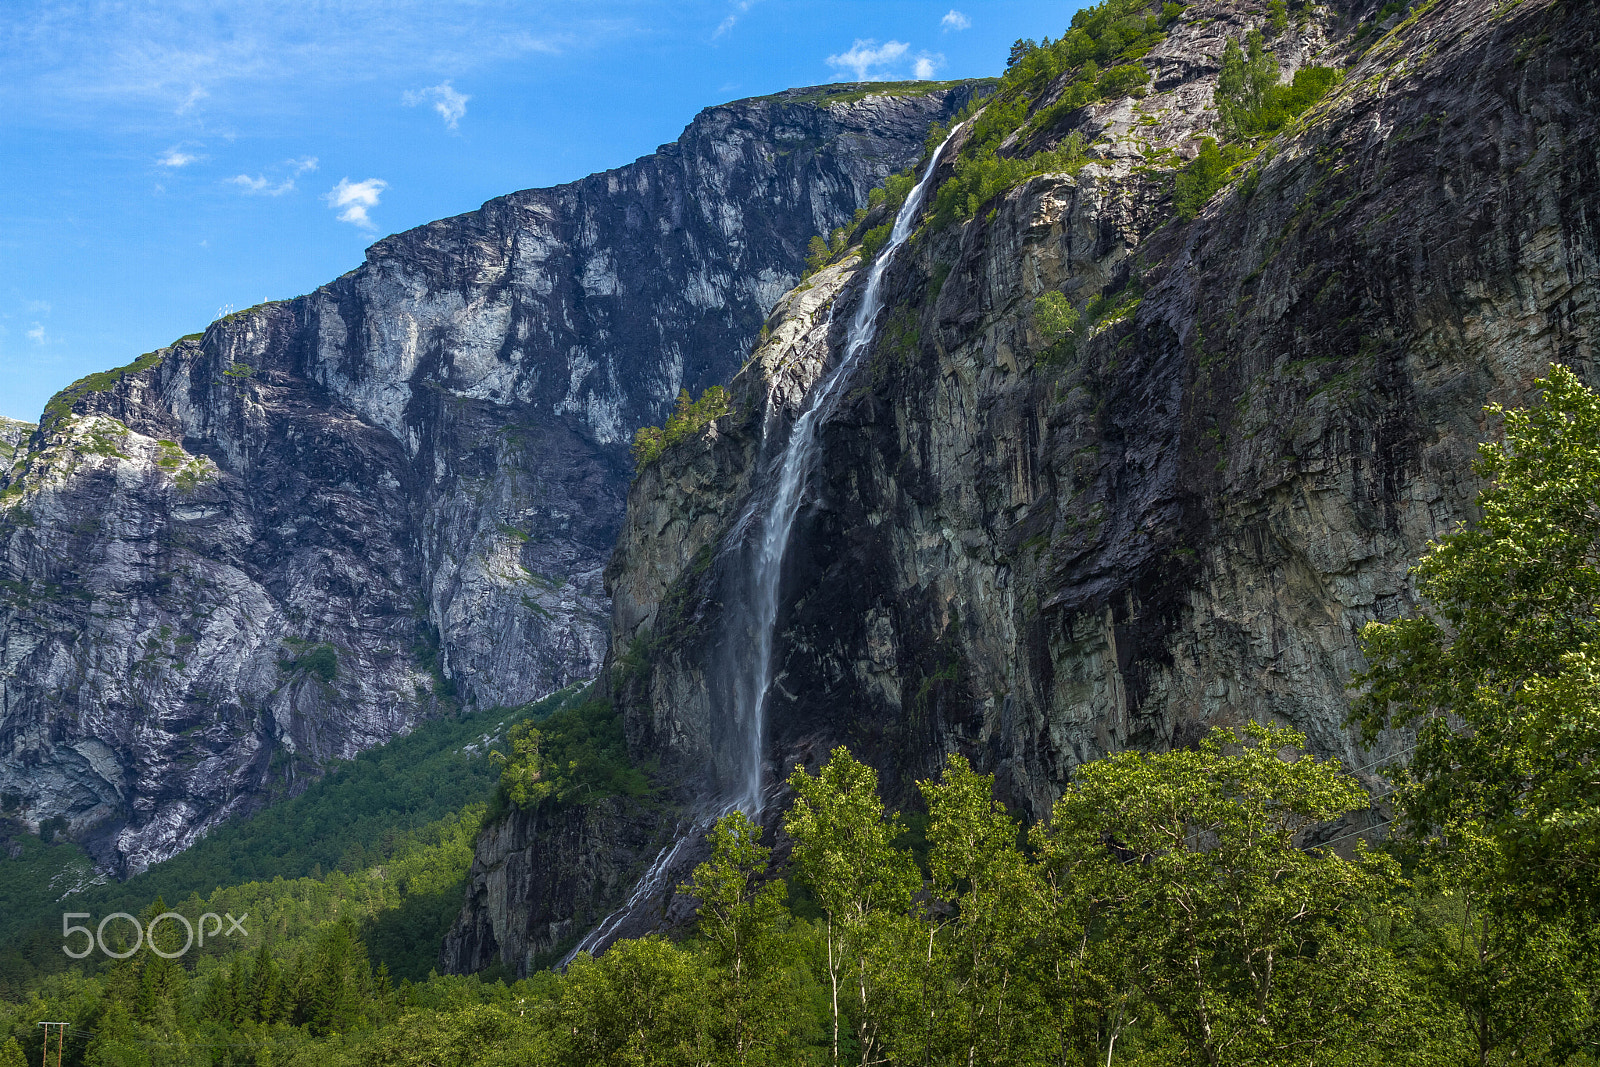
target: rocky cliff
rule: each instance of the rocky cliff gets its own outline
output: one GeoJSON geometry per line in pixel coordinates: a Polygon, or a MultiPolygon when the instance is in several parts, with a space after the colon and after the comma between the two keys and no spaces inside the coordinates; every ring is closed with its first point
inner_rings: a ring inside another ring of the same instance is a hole
{"type": "Polygon", "coordinates": [[[679,391],[725,380],[747,355],[771,306],[798,278],[810,236],[846,222],[883,177],[917,159],[929,126],[965,105],[975,85],[803,90],[706,109],[677,141],[630,165],[557,188],[520,192],[372,245],[362,267],[302,298],[250,308],[119,370],[84,378],[53,400],[0,481],[0,791],[29,824],[64,815],[105,867],[129,873],[182,849],[209,826],[301,781],[329,757],[347,757],[456,702],[514,706],[596,673],[608,642],[601,570],[620,526],[633,429],[661,419],[679,391]]]}
{"type": "MultiPolygon", "coordinates": [[[[769,797],[790,768],[843,742],[878,766],[897,801],[956,750],[991,772],[1018,814],[1039,818],[1077,764],[1118,748],[1184,745],[1210,725],[1261,719],[1300,727],[1314,750],[1365,769],[1384,752],[1359,752],[1344,724],[1360,626],[1415,602],[1407,571],[1428,541],[1470,513],[1474,445],[1493,431],[1484,403],[1519,403],[1552,360],[1595,380],[1600,13],[1592,0],[1427,0],[1409,10],[1354,1],[1275,14],[1248,0],[1200,0],[1142,57],[1150,92],[1092,104],[1023,128],[1000,151],[1018,158],[1081,134],[1090,161],[1013,183],[945,225],[929,221],[892,264],[878,339],[831,421],[784,564],[764,758],[769,797]],[[1225,41],[1260,27],[1284,77],[1309,64],[1342,72],[1331,92],[1246,161],[1192,221],[1174,211],[1174,172],[1221,129],[1213,102],[1225,41]],[[1047,335],[1037,301],[1054,292],[1081,314],[1074,336],[1047,335]]],[[[865,271],[848,258],[780,302],[756,356],[734,381],[735,409],[638,476],[606,583],[613,596],[613,676],[633,749],[697,784],[728,761],[726,670],[749,650],[728,618],[758,501],[773,491],[773,457],[818,378],[834,365],[865,271]]],[[[1028,103],[1039,116],[1068,89],[1070,71],[1028,103]]]]}

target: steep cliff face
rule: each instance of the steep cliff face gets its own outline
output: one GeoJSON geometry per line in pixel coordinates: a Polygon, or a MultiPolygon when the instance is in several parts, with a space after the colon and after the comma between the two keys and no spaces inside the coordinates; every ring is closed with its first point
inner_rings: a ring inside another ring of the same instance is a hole
{"type": "MultiPolygon", "coordinates": [[[[1266,4],[1193,3],[1143,63],[1153,76],[1151,95],[1089,106],[1030,136],[1039,148],[1081,131],[1095,160],[1078,172],[1037,176],[980,205],[968,221],[923,230],[892,265],[884,324],[838,415],[824,428],[822,458],[786,558],[765,755],[769,790],[792,768],[844,742],[878,766],[898,800],[954,750],[992,771],[1021,814],[1040,817],[1076,764],[1120,748],[1182,745],[1208,726],[1257,717],[1306,730],[1314,750],[1368,766],[1343,724],[1360,626],[1414,602],[1407,571],[1430,539],[1469,514],[1474,444],[1492,432],[1484,403],[1517,403],[1553,359],[1596,381],[1597,194],[1600,15],[1593,2],[1425,2],[1374,30],[1375,3],[1321,7],[1268,42],[1286,75],[1306,63],[1342,67],[1345,77],[1188,223],[1173,214],[1169,148],[1189,158],[1218,123],[1210,106],[1225,40],[1270,20],[1266,4]],[[1043,338],[1034,301],[1053,290],[1085,312],[1072,350],[1043,338]]],[[[752,496],[771,492],[769,454],[792,420],[796,394],[837,358],[844,312],[860,295],[860,270],[780,303],[768,340],[735,388],[743,407],[636,479],[620,546],[609,571],[614,628],[628,728],[639,750],[687,767],[717,752],[720,671],[742,651],[724,610],[752,496]],[[839,302],[828,339],[814,334],[827,317],[805,297],[839,302]]]]}
{"type": "Polygon", "coordinates": [[[121,370],[89,377],[55,398],[0,483],[0,790],[18,796],[28,821],[66,815],[105,865],[130,872],[182,849],[206,828],[302,778],[327,757],[347,757],[456,701],[514,706],[596,673],[606,647],[608,606],[600,574],[621,522],[632,430],[662,417],[681,387],[696,391],[736,370],[774,302],[797,280],[810,236],[846,222],[874,185],[918,156],[928,127],[965,105],[975,85],[893,93],[799,91],[707,109],[678,141],[630,165],[554,189],[526,191],[374,244],[362,267],[307,296],[243,311],[121,370]]]}

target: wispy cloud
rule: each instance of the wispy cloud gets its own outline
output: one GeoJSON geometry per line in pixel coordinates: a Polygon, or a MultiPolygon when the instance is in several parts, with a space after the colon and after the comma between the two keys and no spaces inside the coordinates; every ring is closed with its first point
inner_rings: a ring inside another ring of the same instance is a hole
{"type": "Polygon", "coordinates": [[[52,305],[48,301],[38,300],[31,300],[28,305],[28,309],[30,312],[48,315],[52,309],[52,305]]]}
{"type": "Polygon", "coordinates": [[[174,114],[181,115],[189,113],[202,100],[210,95],[208,91],[199,85],[192,85],[174,110],[174,114]]]}
{"type": "Polygon", "coordinates": [[[41,344],[45,343],[46,337],[46,331],[42,324],[35,322],[32,327],[26,331],[26,336],[31,340],[37,344],[41,344]]]}
{"type": "Polygon", "coordinates": [[[941,18],[941,27],[946,32],[964,30],[970,28],[971,24],[970,18],[956,9],[952,9],[941,18]]]}
{"type": "Polygon", "coordinates": [[[369,209],[376,207],[387,182],[381,179],[371,178],[353,183],[347,178],[343,178],[325,197],[330,206],[340,212],[337,217],[339,221],[351,223],[361,228],[374,229],[374,225],[368,213],[369,209]]]}
{"type": "Polygon", "coordinates": [[[239,186],[245,193],[266,195],[275,197],[291,191],[295,188],[294,178],[289,178],[275,185],[263,176],[259,175],[253,178],[245,174],[240,174],[230,179],[226,179],[227,183],[239,186]]]}
{"type": "Polygon", "coordinates": [[[203,156],[183,150],[180,146],[176,146],[169,149],[157,159],[157,165],[172,168],[180,168],[203,159],[203,156]]]}
{"type": "Polygon", "coordinates": [[[856,81],[886,80],[893,76],[885,68],[901,59],[909,50],[909,45],[892,39],[879,46],[875,39],[856,39],[848,51],[826,57],[825,62],[836,69],[853,73],[856,81]]]}
{"type": "Polygon", "coordinates": [[[295,176],[318,169],[318,158],[314,156],[307,156],[286,161],[286,165],[292,169],[295,176]]]}
{"type": "Polygon", "coordinates": [[[403,101],[406,106],[415,106],[431,101],[434,109],[444,120],[449,129],[457,129],[459,120],[466,115],[466,105],[471,96],[459,92],[452,87],[450,81],[447,80],[441,84],[423,89],[406,91],[403,95],[403,101]]]}
{"type": "Polygon", "coordinates": [[[713,39],[721,37],[733,28],[741,17],[753,7],[758,0],[736,0],[730,12],[721,22],[713,33],[713,39]]]}
{"type": "Polygon", "coordinates": [[[944,65],[946,59],[942,53],[934,53],[922,52],[915,58],[912,68],[914,78],[921,80],[927,80],[932,78],[938,68],[944,65]]]}
{"type": "Polygon", "coordinates": [[[330,92],[377,79],[402,78],[401,84],[431,85],[445,72],[462,77],[531,55],[602,49],[618,38],[638,33],[638,18],[612,5],[485,3],[480,0],[432,0],[398,5],[391,0],[343,0],[317,5],[316,23],[307,23],[305,0],[256,0],[239,4],[219,4],[214,0],[164,0],[160,3],[121,3],[110,0],[33,0],[7,5],[0,29],[0,87],[8,90],[7,105],[103,128],[108,117],[160,125],[179,115],[187,123],[242,123],[252,118],[279,118],[323,105],[330,92]]]}

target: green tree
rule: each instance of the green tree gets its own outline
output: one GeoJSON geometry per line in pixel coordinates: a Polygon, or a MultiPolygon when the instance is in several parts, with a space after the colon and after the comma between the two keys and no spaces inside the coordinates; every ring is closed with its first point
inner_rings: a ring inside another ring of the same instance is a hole
{"type": "Polygon", "coordinates": [[[889,1022],[903,993],[904,965],[915,925],[910,918],[911,901],[922,881],[909,851],[891,844],[902,830],[897,817],[887,816],[877,790],[877,774],[840,746],[815,777],[798,766],[787,782],[797,798],[785,818],[785,828],[794,841],[793,859],[800,876],[811,888],[824,914],[825,963],[831,1012],[831,1062],[840,1063],[842,1033],[848,1020],[862,1064],[881,1060],[889,1022]]]}
{"type": "Polygon", "coordinates": [[[593,1067],[601,1064],[634,1067],[703,1064],[710,1058],[709,1022],[702,990],[708,976],[698,959],[658,937],[616,943],[598,960],[584,953],[575,959],[562,982],[559,999],[550,1017],[554,1064],[593,1067]]]}
{"type": "Polygon", "coordinates": [[[1225,182],[1229,164],[1215,138],[1205,137],[1202,141],[1196,158],[1179,171],[1175,179],[1174,206],[1178,217],[1184,221],[1195,218],[1210,199],[1225,182]]]}
{"type": "Polygon", "coordinates": [[[1043,294],[1035,300],[1033,311],[1034,325],[1046,347],[1041,358],[1048,362],[1054,362],[1071,357],[1075,353],[1079,335],[1080,313],[1061,292],[1052,290],[1043,294]]]}
{"type": "Polygon", "coordinates": [[[1045,1015],[1029,974],[1037,930],[1031,905],[1038,897],[1038,868],[1022,855],[1020,827],[993,797],[993,776],[976,774],[962,755],[950,755],[940,781],[919,783],[929,810],[928,828],[930,889],[939,916],[929,940],[939,953],[924,989],[937,985],[918,1014],[929,1023],[920,1043],[923,1056],[940,1052],[949,1063],[1014,1063],[1024,1061],[1042,1033],[1032,1021],[1045,1015]]]}
{"type": "Polygon", "coordinates": [[[1414,728],[1417,742],[1409,766],[1395,771],[1401,827],[1439,853],[1472,846],[1472,860],[1460,869],[1481,892],[1497,886],[1505,906],[1573,916],[1591,924],[1600,913],[1600,529],[1600,399],[1567,368],[1557,366],[1535,384],[1539,395],[1527,410],[1487,409],[1503,419],[1503,439],[1482,444],[1475,470],[1487,485],[1477,498],[1482,517],[1432,544],[1412,574],[1427,608],[1390,623],[1368,623],[1360,639],[1370,665],[1356,680],[1365,687],[1352,712],[1370,738],[1385,728],[1414,728]]]}
{"type": "Polygon", "coordinates": [[[685,889],[699,900],[698,931],[706,946],[705,958],[718,978],[712,985],[713,1026],[719,1062],[744,1065],[776,1062],[787,1049],[796,999],[790,972],[791,951],[782,929],[788,917],[785,883],[768,879],[769,848],[758,843],[762,829],[737,810],[718,820],[710,835],[712,857],[697,867],[685,889]]]}
{"type": "Polygon", "coordinates": [[[1395,946],[1432,1003],[1441,1045],[1471,1063],[1563,1063],[1581,1045],[1596,1023],[1594,934],[1564,919],[1550,919],[1499,907],[1460,871],[1481,850],[1493,856],[1492,843],[1465,841],[1449,856],[1449,866],[1432,865],[1398,919],[1395,946]]]}
{"type": "Polygon", "coordinates": [[[1252,30],[1246,37],[1245,48],[1230,38],[1225,47],[1222,66],[1214,96],[1214,102],[1224,128],[1236,136],[1241,136],[1259,126],[1259,119],[1280,76],[1276,58],[1265,50],[1263,36],[1259,30],[1252,30]]]}
{"type": "Polygon", "coordinates": [[[1128,751],[1083,766],[1054,809],[1049,831],[1036,837],[1046,862],[1064,869],[1101,903],[1097,920],[1114,951],[1125,956],[1141,997],[1179,1034],[1196,1062],[1211,1065],[1312,1060],[1358,1042],[1378,1049],[1393,1025],[1382,1009],[1391,984],[1380,952],[1364,942],[1364,919],[1394,877],[1387,860],[1364,854],[1351,863],[1330,852],[1298,848],[1297,834],[1369,804],[1363,789],[1331,764],[1303,755],[1282,757],[1304,745],[1301,734],[1248,723],[1241,748],[1231,731],[1214,730],[1197,749],[1151,755],[1128,751]]]}

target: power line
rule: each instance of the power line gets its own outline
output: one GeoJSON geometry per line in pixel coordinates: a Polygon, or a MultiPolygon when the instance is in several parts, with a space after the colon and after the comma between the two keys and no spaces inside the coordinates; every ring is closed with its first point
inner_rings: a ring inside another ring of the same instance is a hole
{"type": "Polygon", "coordinates": [[[1412,752],[1418,747],[1416,742],[1405,748],[1379,758],[1362,766],[1351,769],[1348,773],[1358,773],[1412,752]]]}

